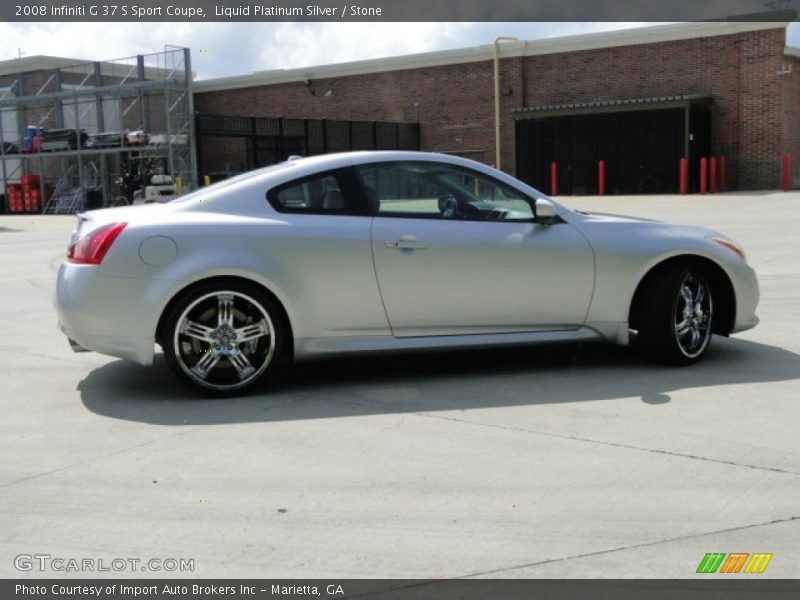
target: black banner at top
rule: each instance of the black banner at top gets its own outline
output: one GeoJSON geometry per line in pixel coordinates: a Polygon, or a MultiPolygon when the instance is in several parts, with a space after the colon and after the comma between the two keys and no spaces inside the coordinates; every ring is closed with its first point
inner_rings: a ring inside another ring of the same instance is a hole
{"type": "Polygon", "coordinates": [[[784,22],[794,20],[797,0],[476,0],[139,0],[4,0],[0,8],[0,20],[11,22],[67,22],[71,21],[120,22],[149,22],[172,21],[211,22],[249,21],[256,22],[280,21],[353,22],[363,21],[382,22],[577,22],[661,22],[719,20],[784,22]]]}

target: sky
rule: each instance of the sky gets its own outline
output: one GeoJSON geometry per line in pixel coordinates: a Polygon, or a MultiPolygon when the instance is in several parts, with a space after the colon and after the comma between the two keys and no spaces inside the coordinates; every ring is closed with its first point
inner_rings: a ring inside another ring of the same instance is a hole
{"type": "MultiPolygon", "coordinates": [[[[106,60],[162,50],[165,44],[191,47],[193,68],[199,79],[228,76],[282,68],[293,68],[488,44],[498,35],[508,35],[528,40],[643,26],[647,23],[301,23],[14,23],[0,22],[0,61],[26,55],[44,54],[89,60],[106,60]]],[[[800,24],[796,23],[789,27],[789,43],[800,47],[800,24]]]]}

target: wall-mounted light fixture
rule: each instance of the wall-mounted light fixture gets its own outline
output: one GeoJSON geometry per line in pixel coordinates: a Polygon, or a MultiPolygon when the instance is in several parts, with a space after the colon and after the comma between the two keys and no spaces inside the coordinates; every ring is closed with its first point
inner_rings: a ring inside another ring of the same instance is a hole
{"type": "MultiPolygon", "coordinates": [[[[315,97],[320,97],[316,92],[312,86],[312,81],[307,79],[304,82],[310,94],[315,97]]],[[[322,97],[329,97],[333,94],[332,89],[328,88],[322,95],[322,97]]]]}

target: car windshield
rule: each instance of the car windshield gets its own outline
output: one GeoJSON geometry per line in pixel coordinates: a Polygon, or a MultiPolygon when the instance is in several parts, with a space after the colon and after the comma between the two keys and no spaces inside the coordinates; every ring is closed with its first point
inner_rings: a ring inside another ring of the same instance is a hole
{"type": "Polygon", "coordinates": [[[287,168],[298,163],[291,161],[286,161],[258,169],[246,172],[229,178],[207,186],[201,187],[189,193],[183,195],[169,202],[172,204],[176,204],[204,198],[208,194],[210,194],[222,189],[267,173],[287,168]]]}

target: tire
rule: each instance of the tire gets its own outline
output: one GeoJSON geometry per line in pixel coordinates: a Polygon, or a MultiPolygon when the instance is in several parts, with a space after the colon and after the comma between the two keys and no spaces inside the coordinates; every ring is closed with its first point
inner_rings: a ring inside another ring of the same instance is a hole
{"type": "Polygon", "coordinates": [[[256,286],[238,282],[212,282],[191,289],[172,306],[165,318],[162,341],[166,361],[175,374],[192,389],[214,396],[230,396],[250,390],[274,371],[283,355],[286,337],[282,315],[271,298],[256,286]]]}
{"type": "Polygon", "coordinates": [[[707,276],[701,268],[687,264],[670,265],[654,275],[640,298],[639,313],[639,342],[646,353],[653,359],[671,364],[686,365],[697,362],[704,356],[710,344],[713,330],[714,302],[712,287],[707,276]]]}

